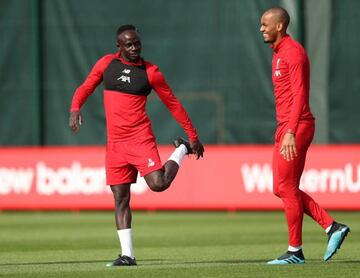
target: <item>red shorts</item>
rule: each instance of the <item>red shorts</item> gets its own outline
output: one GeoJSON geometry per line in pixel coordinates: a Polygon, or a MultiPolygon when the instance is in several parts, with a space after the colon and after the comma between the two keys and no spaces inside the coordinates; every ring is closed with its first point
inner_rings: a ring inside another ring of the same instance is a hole
{"type": "Polygon", "coordinates": [[[115,185],[129,183],[135,183],[137,178],[138,170],[142,176],[144,176],[151,172],[162,169],[162,166],[154,136],[148,136],[150,137],[133,139],[130,141],[115,141],[107,143],[106,154],[106,183],[109,185],[115,185]]]}

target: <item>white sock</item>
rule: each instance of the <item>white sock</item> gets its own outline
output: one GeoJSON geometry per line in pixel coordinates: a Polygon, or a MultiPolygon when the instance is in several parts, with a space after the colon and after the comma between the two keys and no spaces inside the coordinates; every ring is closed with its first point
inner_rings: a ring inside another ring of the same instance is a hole
{"type": "Polygon", "coordinates": [[[117,230],[117,232],[119,237],[121,248],[121,255],[123,255],[127,256],[131,258],[134,258],[132,242],[132,230],[130,229],[120,229],[122,230],[117,230]]]}
{"type": "Polygon", "coordinates": [[[329,232],[332,226],[332,224],[326,228],[325,231],[326,233],[330,233],[329,232]]]}
{"type": "Polygon", "coordinates": [[[169,158],[168,160],[171,160],[175,162],[180,166],[181,164],[181,162],[186,154],[187,154],[187,149],[185,145],[183,144],[180,145],[180,146],[176,148],[169,158]]]}
{"type": "Polygon", "coordinates": [[[301,248],[302,250],[302,246],[295,246],[297,247],[291,246],[289,244],[288,249],[288,251],[292,252],[296,252],[300,250],[301,248]]]}

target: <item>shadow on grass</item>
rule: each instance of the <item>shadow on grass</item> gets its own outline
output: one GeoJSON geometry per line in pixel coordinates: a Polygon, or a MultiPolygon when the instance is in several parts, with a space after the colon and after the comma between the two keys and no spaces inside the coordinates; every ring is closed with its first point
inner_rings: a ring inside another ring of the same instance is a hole
{"type": "Polygon", "coordinates": [[[25,265],[23,266],[30,265],[47,265],[66,264],[72,264],[91,263],[96,263],[103,262],[105,263],[110,261],[112,260],[107,261],[103,260],[90,260],[88,261],[66,261],[48,262],[36,262],[18,263],[8,263],[0,264],[0,266],[16,266],[25,265]]]}
{"type": "Polygon", "coordinates": [[[336,260],[328,262],[324,263],[326,264],[341,263],[356,264],[359,264],[360,262],[360,260],[336,260]]]}
{"type": "MultiPolygon", "coordinates": [[[[190,264],[194,265],[199,264],[260,264],[266,264],[267,260],[262,259],[244,260],[217,260],[195,261],[180,261],[168,259],[144,259],[139,262],[139,266],[158,265],[171,265],[175,264],[177,265],[186,264],[190,264]],[[145,264],[140,263],[144,262],[145,264]]],[[[103,263],[105,264],[112,261],[111,259],[109,260],[99,260],[77,261],[63,261],[41,262],[14,263],[1,263],[0,266],[20,266],[43,265],[47,265],[76,264],[103,263]]],[[[335,260],[330,262],[326,262],[326,263],[321,260],[309,259],[305,262],[314,263],[320,263],[325,265],[336,264],[359,264],[360,260],[335,260]]]]}
{"type": "MultiPolygon", "coordinates": [[[[264,263],[264,260],[220,260],[198,261],[180,261],[168,259],[143,259],[138,262],[139,266],[158,265],[171,265],[175,264],[179,265],[184,264],[212,264],[210,263],[219,264],[233,264],[256,263],[264,263]]],[[[50,265],[73,264],[77,264],[100,263],[107,263],[112,261],[111,259],[109,260],[99,260],[77,261],[63,261],[41,262],[37,262],[15,263],[1,263],[0,266],[19,266],[42,265],[50,265]]]]}
{"type": "Polygon", "coordinates": [[[240,260],[213,260],[205,261],[187,262],[182,262],[185,264],[199,264],[210,263],[221,264],[236,264],[253,263],[263,263],[267,261],[257,259],[253,260],[242,260],[238,259],[240,260]]]}
{"type": "MultiPolygon", "coordinates": [[[[22,265],[26,266],[33,265],[48,265],[67,264],[78,264],[97,263],[107,263],[113,261],[113,259],[108,259],[110,260],[98,260],[78,261],[62,261],[42,262],[36,262],[16,263],[0,263],[0,266],[18,266],[22,265]]],[[[166,260],[160,259],[145,259],[141,261],[157,262],[164,261],[166,260]]],[[[167,260],[165,261],[170,261],[168,260],[167,260]]]]}
{"type": "MultiPolygon", "coordinates": [[[[272,259],[257,259],[247,260],[241,259],[243,260],[238,259],[240,260],[216,260],[189,262],[181,262],[184,264],[207,264],[205,263],[212,264],[210,263],[219,264],[247,264],[251,263],[258,264],[258,263],[267,265],[267,261],[269,261],[272,259]]],[[[335,264],[359,264],[360,260],[334,260],[330,262],[324,262],[323,260],[317,259],[307,259],[306,262],[311,263],[318,263],[326,265],[335,264]]]]}

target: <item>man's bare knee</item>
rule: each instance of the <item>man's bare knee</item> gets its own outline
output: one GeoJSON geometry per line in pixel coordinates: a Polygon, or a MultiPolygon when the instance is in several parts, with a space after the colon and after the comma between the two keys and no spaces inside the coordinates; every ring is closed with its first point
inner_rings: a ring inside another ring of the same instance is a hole
{"type": "Polygon", "coordinates": [[[144,176],[145,180],[147,183],[150,189],[155,192],[161,192],[165,190],[169,187],[170,183],[171,182],[166,181],[163,171],[159,170],[148,174],[149,175],[144,176]]]}
{"type": "Polygon", "coordinates": [[[126,184],[122,185],[119,185],[111,186],[111,190],[112,190],[115,203],[115,205],[120,206],[125,206],[129,204],[130,200],[130,185],[126,184]]]}
{"type": "Polygon", "coordinates": [[[155,192],[161,192],[168,188],[168,186],[164,181],[164,180],[160,179],[162,180],[158,180],[150,183],[148,185],[151,190],[155,192]]]}

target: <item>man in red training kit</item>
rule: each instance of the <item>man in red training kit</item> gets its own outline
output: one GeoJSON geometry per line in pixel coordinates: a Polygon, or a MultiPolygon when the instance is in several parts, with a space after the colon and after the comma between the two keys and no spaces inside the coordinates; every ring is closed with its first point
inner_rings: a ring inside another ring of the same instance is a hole
{"type": "Polygon", "coordinates": [[[138,170],[144,178],[151,190],[158,192],[166,190],[170,185],[177,173],[182,160],[186,154],[194,154],[198,159],[203,156],[204,149],[198,138],[197,132],[184,108],[174,95],[157,66],[146,61],[140,56],[142,46],[137,30],[133,25],[122,25],[117,31],[117,45],[119,52],[115,54],[108,54],[98,60],[83,84],[75,92],[72,100],[69,125],[73,132],[77,132],[83,120],[80,110],[87,98],[102,81],[104,86],[104,104],[106,117],[107,131],[106,166],[106,180],[113,193],[115,204],[115,217],[121,248],[121,255],[106,266],[127,266],[136,265],[132,244],[130,198],[130,185],[136,181],[138,170]],[[145,110],[147,98],[153,88],[160,98],[183,129],[189,138],[190,143],[179,137],[173,142],[176,148],[166,163],[162,165],[159,156],[155,139],[150,122],[145,110]]]}
{"type": "Polygon", "coordinates": [[[314,219],[328,234],[328,245],[324,257],[325,261],[329,260],[340,247],[344,239],[350,230],[348,226],[338,223],[306,193],[299,189],[300,180],[304,167],[307,150],[313,138],[315,125],[313,116],[309,106],[309,86],[310,70],[308,57],[303,47],[286,33],[290,18],[286,10],[282,8],[276,7],[268,10],[262,16],[260,29],[265,43],[269,43],[273,49],[272,72],[276,110],[276,114],[278,125],[275,135],[275,144],[273,156],[273,191],[275,195],[282,199],[284,205],[288,227],[288,235],[289,245],[288,250],[285,254],[274,260],[268,262],[268,264],[300,264],[306,262],[302,250],[302,232],[303,214],[305,213],[314,219]]]}

